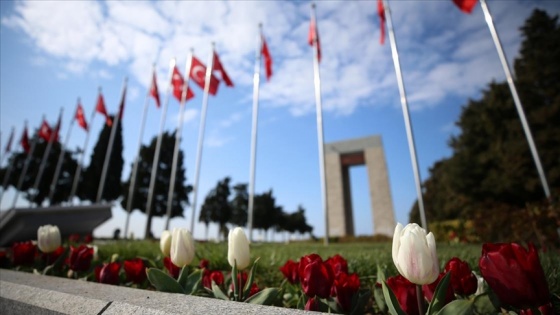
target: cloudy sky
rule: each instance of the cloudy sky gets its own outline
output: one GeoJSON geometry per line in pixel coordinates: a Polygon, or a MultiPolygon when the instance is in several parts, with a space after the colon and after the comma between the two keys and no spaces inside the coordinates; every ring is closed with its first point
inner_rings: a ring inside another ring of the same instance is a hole
{"type": "MultiPolygon", "coordinates": [[[[189,49],[206,64],[209,58],[213,41],[224,66],[235,84],[233,89],[221,84],[218,95],[209,98],[200,176],[199,205],[218,180],[230,175],[233,183],[248,183],[249,176],[252,100],[252,80],[259,23],[263,23],[263,31],[273,58],[274,75],[269,82],[261,80],[256,179],[256,194],[272,189],[278,202],[289,213],[303,206],[316,235],[324,235],[319,172],[312,52],[307,43],[311,2],[303,1],[26,1],[9,2],[1,1],[0,130],[3,150],[11,128],[15,127],[18,139],[26,119],[32,128],[38,128],[44,114],[53,125],[60,110],[64,108],[62,136],[65,136],[79,96],[89,119],[101,86],[109,112],[116,112],[124,78],[128,77],[128,93],[123,122],[125,168],[122,179],[128,178],[140,133],[139,127],[152,67],[155,62],[160,90],[164,100],[170,61],[174,57],[183,73],[189,49]]],[[[399,222],[408,223],[408,213],[416,198],[413,176],[390,45],[379,43],[380,32],[376,1],[326,1],[317,3],[317,17],[322,49],[321,75],[325,143],[380,134],[384,144],[396,217],[399,222]]],[[[479,5],[470,15],[460,12],[450,0],[434,1],[389,1],[392,14],[417,148],[421,176],[424,180],[434,162],[450,155],[447,140],[458,131],[454,125],[468,99],[476,99],[490,80],[504,80],[504,74],[479,5]]],[[[559,1],[489,0],[489,5],[509,61],[516,56],[521,40],[519,28],[536,6],[556,15],[560,12],[559,1]]],[[[187,103],[181,148],[184,152],[188,183],[193,184],[197,143],[203,92],[191,84],[196,97],[187,103]]],[[[365,166],[351,168],[355,223],[358,235],[373,233],[365,166]]],[[[115,205],[112,219],[94,231],[97,236],[110,236],[115,228],[123,229],[125,212],[115,205]]],[[[151,105],[142,142],[147,143],[158,133],[161,111],[151,105]]],[[[178,123],[179,104],[171,98],[165,125],[165,130],[174,130],[178,123]]],[[[86,153],[86,163],[104,122],[97,116],[91,124],[92,139],[86,153]]],[[[138,236],[143,236],[145,215],[133,212],[131,230],[138,236]]],[[[75,126],[68,141],[70,148],[82,147],[86,134],[75,126]]],[[[185,208],[185,219],[173,219],[171,226],[190,226],[192,209],[185,208]]],[[[3,211],[11,204],[14,192],[11,188],[2,199],[3,211]]],[[[153,229],[158,236],[165,221],[156,218],[153,229]]],[[[197,224],[194,236],[203,237],[205,228],[197,224]]],[[[28,205],[22,199],[17,205],[28,205]]]]}

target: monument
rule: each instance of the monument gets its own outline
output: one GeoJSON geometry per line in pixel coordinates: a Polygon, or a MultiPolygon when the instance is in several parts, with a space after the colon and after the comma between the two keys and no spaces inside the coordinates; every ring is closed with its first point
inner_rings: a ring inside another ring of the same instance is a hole
{"type": "Polygon", "coordinates": [[[393,205],[389,184],[388,174],[381,137],[377,135],[368,137],[335,142],[325,144],[325,169],[327,196],[328,218],[328,230],[330,236],[355,236],[349,171],[350,167],[358,165],[366,165],[367,169],[373,224],[373,233],[392,237],[396,226],[393,205]]]}

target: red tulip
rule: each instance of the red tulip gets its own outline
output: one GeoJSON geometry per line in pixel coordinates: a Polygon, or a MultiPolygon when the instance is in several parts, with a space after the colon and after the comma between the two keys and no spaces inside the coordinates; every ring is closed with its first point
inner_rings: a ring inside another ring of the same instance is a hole
{"type": "Polygon", "coordinates": [[[348,273],[348,265],[347,261],[343,257],[338,254],[335,254],[337,255],[328,258],[325,262],[331,265],[332,268],[334,273],[335,277],[339,277],[338,276],[341,272],[348,273]]]}
{"type": "Polygon", "coordinates": [[[322,258],[317,254],[309,254],[311,255],[307,255],[300,258],[298,266],[298,272],[299,280],[301,281],[303,277],[304,271],[307,265],[312,262],[315,261],[321,261],[322,263],[322,258]]]}
{"type": "Polygon", "coordinates": [[[95,273],[96,279],[99,283],[118,285],[119,283],[119,273],[121,265],[117,262],[113,262],[111,263],[105,263],[101,266],[97,266],[95,269],[95,273]]]}
{"type": "Polygon", "coordinates": [[[477,289],[478,285],[478,281],[476,277],[472,272],[467,262],[461,261],[458,257],[453,257],[446,264],[444,269],[444,273],[451,272],[450,284],[456,294],[464,296],[468,296],[475,293],[477,289]]]}
{"type": "MultiPolygon", "coordinates": [[[[431,302],[435,293],[435,291],[438,285],[442,279],[446,274],[447,273],[444,272],[440,273],[437,279],[432,283],[427,285],[423,285],[422,288],[423,293],[428,302],[431,302]]],[[[445,304],[449,303],[455,299],[453,288],[451,284],[449,284],[447,288],[447,290],[445,300],[445,304]]],[[[476,291],[476,286],[475,289],[476,291]]]]}
{"type": "Polygon", "coordinates": [[[283,266],[279,268],[280,270],[286,278],[291,284],[295,284],[299,283],[299,276],[298,271],[299,263],[295,262],[291,260],[288,260],[283,266]]]}
{"type": "Polygon", "coordinates": [[[147,276],[146,273],[146,268],[145,264],[143,260],[139,258],[137,258],[130,260],[124,260],[124,270],[128,281],[130,281],[134,283],[139,284],[143,283],[147,276]]]}
{"type": "Polygon", "coordinates": [[[350,275],[342,271],[335,280],[333,286],[336,298],[338,302],[342,308],[345,312],[350,312],[352,305],[352,298],[358,291],[360,287],[360,281],[358,275],[354,273],[350,275]]]}
{"type": "Polygon", "coordinates": [[[74,243],[78,243],[80,239],[80,235],[78,234],[71,234],[68,239],[70,241],[68,242],[74,243]]]}
{"type": "Polygon", "coordinates": [[[25,242],[17,242],[12,245],[13,259],[13,264],[17,266],[20,265],[32,265],[35,259],[35,255],[37,251],[37,246],[31,241],[27,241],[25,242]]]}
{"type": "Polygon", "coordinates": [[[219,286],[223,284],[224,282],[224,277],[222,272],[218,270],[208,270],[206,268],[203,274],[202,281],[203,286],[209,289],[212,289],[212,281],[213,281],[219,286]]]}
{"type": "Polygon", "coordinates": [[[41,259],[48,265],[50,265],[54,263],[64,252],[65,251],[64,247],[60,246],[56,249],[56,250],[50,253],[44,253],[41,255],[41,259]]]}
{"type": "Polygon", "coordinates": [[[209,265],[209,261],[205,259],[201,259],[203,260],[200,260],[199,264],[199,268],[202,269],[207,269],[209,265]]]}
{"type": "Polygon", "coordinates": [[[545,275],[539,260],[538,253],[534,246],[531,243],[528,250],[518,244],[514,243],[508,244],[504,243],[496,244],[487,243],[482,246],[482,255],[479,261],[479,267],[483,277],[502,303],[520,309],[526,309],[550,305],[551,301],[550,294],[545,275]]]}
{"type": "Polygon", "coordinates": [[[322,298],[326,298],[330,296],[332,286],[334,279],[334,274],[330,265],[323,262],[319,256],[319,260],[315,260],[305,266],[303,273],[303,278],[300,273],[300,278],[303,291],[309,297],[313,297],[318,296],[322,298]]]}
{"type": "Polygon", "coordinates": [[[74,271],[78,271],[85,272],[90,268],[94,250],[86,245],[81,245],[77,248],[70,246],[69,267],[74,271]]]}
{"type": "MultiPolygon", "coordinates": [[[[239,284],[239,289],[240,287],[242,291],[243,290],[246,284],[248,277],[247,273],[243,272],[239,272],[237,275],[237,280],[239,284]]],[[[259,292],[260,290],[257,285],[256,283],[252,283],[249,294],[249,297],[259,292]]],[[[233,283],[231,283],[229,291],[233,291],[233,283]]]]}
{"type": "Polygon", "coordinates": [[[87,243],[91,243],[93,241],[93,237],[92,234],[88,234],[84,236],[84,242],[87,243]]]}
{"type": "Polygon", "coordinates": [[[163,262],[165,267],[168,271],[171,276],[176,279],[178,278],[182,268],[178,267],[179,266],[174,265],[169,257],[164,257],[163,262]]]}
{"type": "Polygon", "coordinates": [[[396,275],[398,276],[387,278],[387,285],[392,291],[396,297],[402,310],[409,315],[420,315],[419,313],[418,306],[416,290],[416,285],[405,278],[401,275],[396,275]]]}
{"type": "Polygon", "coordinates": [[[315,298],[309,298],[307,302],[304,309],[310,311],[320,311],[319,306],[319,301],[315,298]]]}

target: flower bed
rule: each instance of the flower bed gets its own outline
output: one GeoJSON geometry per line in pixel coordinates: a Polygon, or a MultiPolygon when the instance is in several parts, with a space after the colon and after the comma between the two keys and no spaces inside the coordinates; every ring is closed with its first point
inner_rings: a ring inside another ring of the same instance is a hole
{"type": "MultiPolygon", "coordinates": [[[[560,257],[557,252],[538,253],[531,244],[527,248],[514,244],[484,244],[482,256],[479,245],[438,245],[437,255],[432,255],[429,238],[420,228],[409,225],[401,230],[397,249],[391,253],[390,244],[335,244],[325,247],[316,244],[252,244],[250,250],[242,229],[231,235],[229,246],[222,244],[195,243],[185,229],[172,235],[162,237],[161,251],[155,242],[95,242],[96,246],[86,245],[76,240],[49,253],[38,251],[31,242],[14,245],[4,258],[3,266],[25,271],[33,271],[73,278],[77,278],[144,289],[180,293],[234,301],[349,314],[384,314],[390,312],[394,314],[456,314],[459,307],[468,314],[483,313],[496,314],[503,310],[521,314],[553,314],[558,311],[558,289],[560,257]],[[403,256],[400,252],[415,254],[403,256]]],[[[43,248],[40,235],[38,245],[43,248]]]]}

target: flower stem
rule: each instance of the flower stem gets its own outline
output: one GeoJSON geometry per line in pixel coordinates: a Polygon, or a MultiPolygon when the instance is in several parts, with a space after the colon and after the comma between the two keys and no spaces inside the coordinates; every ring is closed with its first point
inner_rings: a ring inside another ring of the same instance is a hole
{"type": "Polygon", "coordinates": [[[420,285],[416,285],[416,292],[418,307],[419,314],[425,314],[423,298],[422,286],[420,285]]]}

